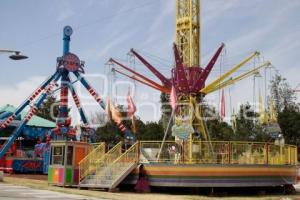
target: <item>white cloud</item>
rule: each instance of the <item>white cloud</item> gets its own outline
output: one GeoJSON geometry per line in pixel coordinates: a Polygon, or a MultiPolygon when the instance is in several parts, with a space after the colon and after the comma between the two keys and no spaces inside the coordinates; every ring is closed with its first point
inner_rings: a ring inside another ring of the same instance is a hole
{"type": "Polygon", "coordinates": [[[0,85],[0,92],[2,97],[4,97],[5,98],[0,98],[0,105],[13,104],[11,105],[17,106],[21,104],[22,102],[26,100],[26,98],[30,96],[35,89],[37,89],[42,82],[47,78],[43,76],[35,76],[30,78],[17,83],[18,84],[10,85],[6,85],[4,84],[0,85]]]}

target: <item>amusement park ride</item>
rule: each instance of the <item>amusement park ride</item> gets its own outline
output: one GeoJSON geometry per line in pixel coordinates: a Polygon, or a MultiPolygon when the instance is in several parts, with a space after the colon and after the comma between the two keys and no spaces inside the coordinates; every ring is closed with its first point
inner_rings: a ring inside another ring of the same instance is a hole
{"type": "MultiPolygon", "coordinates": [[[[95,130],[89,126],[86,115],[80,103],[80,100],[73,85],[76,82],[79,81],[95,99],[104,110],[105,108],[105,103],[95,90],[91,86],[82,75],[84,72],[84,62],[79,59],[75,54],[69,52],[70,42],[70,37],[72,34],[72,29],[69,25],[64,28],[63,45],[63,56],[58,58],[57,59],[57,64],[55,73],[45,80],[40,87],[39,87],[8,117],[0,125],[0,131],[8,127],[21,113],[28,105],[30,108],[26,115],[5,143],[1,146],[0,155],[0,160],[13,144],[15,140],[19,137],[27,123],[29,122],[36,112],[42,105],[46,98],[54,92],[54,88],[57,87],[60,92],[60,98],[59,113],[56,121],[57,127],[46,133],[45,134],[48,142],[51,139],[55,141],[78,141],[88,141],[94,144],[95,140],[95,130]],[[68,114],[68,93],[70,91],[81,118],[82,123],[79,139],[76,136],[76,129],[71,126],[71,118],[68,114]],[[71,82],[70,75],[72,73],[78,78],[75,82],[71,82]],[[60,79],[60,87],[58,87],[58,82],[60,79]]],[[[134,139],[132,134],[120,121],[118,125],[126,137],[134,139]]],[[[43,153],[49,153],[49,148],[45,148],[43,153]]],[[[81,156],[82,159],[88,151],[84,153],[81,156]]]]}
{"type": "Polygon", "coordinates": [[[225,45],[221,44],[211,59],[205,67],[200,67],[200,0],[177,0],[176,11],[176,41],[174,48],[175,65],[171,71],[171,78],[167,78],[136,51],[132,48],[131,53],[139,60],[160,80],[161,84],[131,69],[111,57],[110,62],[116,65],[113,70],[163,93],[175,95],[178,102],[177,108],[173,109],[176,122],[173,135],[177,141],[136,141],[134,136],[130,130],[126,128],[116,114],[112,113],[112,119],[125,135],[130,144],[128,149],[123,149],[122,141],[105,153],[105,144],[101,143],[92,148],[88,142],[93,142],[95,132],[89,125],[73,85],[76,81],[71,81],[70,76],[72,72],[76,77],[107,113],[118,112],[110,102],[105,102],[82,76],[84,72],[84,63],[74,54],[69,52],[69,45],[72,29],[68,26],[64,28],[64,47],[63,56],[57,59],[57,68],[55,73],[49,78],[1,125],[1,129],[6,128],[25,107],[30,105],[30,109],[25,118],[3,146],[0,152],[0,159],[19,135],[22,129],[34,114],[41,106],[43,102],[60,80],[60,103],[57,127],[49,133],[47,137],[52,138],[48,179],[50,184],[59,185],[76,185],[82,187],[106,188],[111,189],[116,187],[120,184],[135,184],[138,178],[139,165],[143,163],[150,186],[181,187],[232,187],[273,186],[291,186],[296,182],[297,174],[297,148],[291,145],[257,142],[211,141],[202,117],[201,102],[205,96],[215,91],[237,82],[254,74],[261,68],[268,66],[271,62],[265,62],[234,78],[229,77],[236,71],[260,54],[255,52],[228,71],[210,83],[206,81],[225,45]],[[68,115],[68,90],[70,90],[81,117],[83,133],[80,137],[80,141],[76,141],[76,131],[71,126],[71,119],[68,115]],[[197,139],[192,136],[196,132],[202,135],[201,139],[197,139]],[[39,94],[40,96],[34,104],[31,103],[39,94]],[[125,72],[117,68],[117,66],[122,68],[125,72]]]}

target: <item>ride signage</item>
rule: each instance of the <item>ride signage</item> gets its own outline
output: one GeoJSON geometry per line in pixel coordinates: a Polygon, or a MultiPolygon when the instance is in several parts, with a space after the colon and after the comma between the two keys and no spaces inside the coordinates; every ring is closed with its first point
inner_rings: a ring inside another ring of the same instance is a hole
{"type": "Polygon", "coordinates": [[[72,53],[67,53],[62,59],[62,63],[61,63],[64,67],[66,69],[70,72],[73,72],[78,71],[81,66],[81,63],[79,57],[72,53]]]}

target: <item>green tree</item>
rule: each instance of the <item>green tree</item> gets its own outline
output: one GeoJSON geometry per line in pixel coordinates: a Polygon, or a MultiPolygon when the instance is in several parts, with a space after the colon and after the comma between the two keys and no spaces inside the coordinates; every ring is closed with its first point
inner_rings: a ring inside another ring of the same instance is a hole
{"type": "Polygon", "coordinates": [[[145,125],[145,127],[144,132],[138,130],[137,132],[138,134],[138,136],[137,136],[139,140],[162,140],[164,135],[164,129],[161,122],[147,122],[145,125]]]}
{"type": "Polygon", "coordinates": [[[276,110],[278,118],[278,123],[285,138],[286,143],[300,145],[300,119],[299,104],[295,103],[296,97],[295,93],[288,83],[286,79],[279,75],[275,75],[271,83],[271,93],[274,100],[276,110]]]}
{"type": "MultiPolygon", "coordinates": [[[[139,119],[139,117],[136,117],[136,138],[139,140],[162,140],[164,132],[163,127],[161,122],[149,122],[145,124],[142,120],[139,119]]],[[[107,122],[103,127],[99,127],[96,131],[97,139],[95,140],[105,142],[111,146],[115,145],[115,144],[124,139],[123,133],[120,131],[114,122],[107,122]]],[[[131,128],[132,124],[132,122],[130,118],[126,118],[127,114],[126,108],[122,105],[119,105],[118,108],[124,120],[123,121],[124,125],[128,128],[131,128]]],[[[94,123],[100,122],[100,124],[103,123],[103,115],[101,114],[95,114],[92,119],[94,123]]]]}
{"type": "Polygon", "coordinates": [[[278,115],[278,122],[281,128],[283,134],[285,138],[285,142],[288,144],[300,145],[300,115],[299,108],[291,107],[289,108],[284,108],[278,115]]]}
{"type": "Polygon", "coordinates": [[[51,95],[49,95],[45,100],[43,104],[40,109],[37,110],[36,115],[43,118],[48,120],[51,121],[55,122],[56,120],[56,116],[58,116],[58,109],[59,107],[58,102],[55,96],[51,95]]]}
{"type": "Polygon", "coordinates": [[[99,142],[104,142],[110,146],[112,146],[118,143],[118,142],[123,140],[123,136],[121,132],[115,124],[116,123],[111,122],[107,122],[103,127],[99,127],[96,131],[96,141],[99,142]]]}
{"type": "Polygon", "coordinates": [[[295,102],[296,98],[295,93],[288,83],[287,80],[280,75],[276,74],[271,81],[271,94],[274,101],[275,107],[277,113],[281,112],[283,109],[296,106],[295,102]]]}
{"type": "Polygon", "coordinates": [[[211,140],[218,141],[224,141],[222,140],[228,141],[233,139],[234,138],[234,134],[232,128],[228,123],[220,121],[219,119],[213,119],[215,120],[211,120],[207,123],[208,125],[208,131],[210,135],[211,140]]]}
{"type": "Polygon", "coordinates": [[[203,117],[207,119],[207,120],[203,122],[205,123],[207,127],[208,133],[210,135],[210,139],[215,141],[228,140],[232,140],[232,139],[234,136],[233,130],[231,126],[226,122],[223,122],[220,118],[219,114],[217,112],[215,107],[204,104],[203,106],[202,104],[203,117]]]}
{"type": "Polygon", "coordinates": [[[270,137],[264,130],[262,126],[258,123],[257,122],[257,118],[259,114],[255,112],[249,103],[243,105],[241,105],[240,108],[236,121],[236,130],[234,138],[234,140],[249,141],[268,141],[270,137]]]}

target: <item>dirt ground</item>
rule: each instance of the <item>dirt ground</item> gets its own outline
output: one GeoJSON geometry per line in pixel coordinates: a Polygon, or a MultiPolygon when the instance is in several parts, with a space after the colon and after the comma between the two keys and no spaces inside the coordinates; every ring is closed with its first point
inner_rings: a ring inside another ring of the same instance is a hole
{"type": "Polygon", "coordinates": [[[76,194],[94,197],[104,199],[123,200],[125,199],[136,200],[197,200],[220,199],[241,200],[252,200],[256,199],[269,200],[300,200],[300,193],[293,195],[283,195],[279,193],[266,194],[262,192],[249,195],[245,194],[228,194],[223,192],[219,193],[217,192],[213,196],[201,193],[202,192],[181,191],[181,192],[169,190],[163,190],[155,191],[150,193],[142,194],[122,190],[117,192],[110,192],[98,190],[80,190],[77,188],[69,188],[63,187],[49,186],[47,182],[47,176],[43,175],[30,175],[14,174],[10,175],[6,174],[4,180],[4,182],[16,185],[20,185],[38,189],[42,189],[61,192],[72,194],[76,194]]]}
{"type": "Polygon", "coordinates": [[[5,174],[5,177],[10,177],[21,178],[26,179],[41,180],[45,180],[46,182],[47,178],[47,175],[37,174],[5,174]]]}

